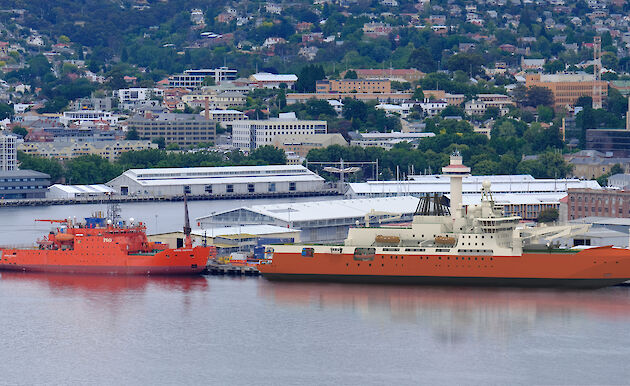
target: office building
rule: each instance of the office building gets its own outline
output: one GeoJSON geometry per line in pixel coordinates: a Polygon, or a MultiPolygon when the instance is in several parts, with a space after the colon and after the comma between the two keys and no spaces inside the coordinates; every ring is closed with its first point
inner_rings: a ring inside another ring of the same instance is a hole
{"type": "Polygon", "coordinates": [[[0,134],[0,171],[11,171],[17,169],[17,139],[15,136],[11,135],[0,134]]]}
{"type": "Polygon", "coordinates": [[[175,143],[181,146],[188,146],[204,142],[215,142],[216,122],[206,119],[202,116],[197,114],[187,114],[165,113],[158,114],[146,113],[143,115],[137,115],[130,118],[127,122],[128,130],[135,129],[140,137],[148,140],[161,137],[165,139],[166,144],[175,143]]]}

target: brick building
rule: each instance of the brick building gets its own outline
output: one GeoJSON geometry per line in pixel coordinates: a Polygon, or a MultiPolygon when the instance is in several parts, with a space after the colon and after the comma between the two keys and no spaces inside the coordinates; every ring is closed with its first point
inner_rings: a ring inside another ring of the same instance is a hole
{"type": "MultiPolygon", "coordinates": [[[[596,83],[594,75],[583,73],[561,74],[544,74],[537,73],[526,75],[526,87],[536,86],[549,88],[552,92],[554,97],[554,106],[556,109],[574,105],[578,98],[582,96],[593,96],[594,90],[596,83]]],[[[602,101],[606,99],[608,92],[608,82],[604,81],[600,81],[602,101]]]]}
{"type": "Polygon", "coordinates": [[[360,93],[391,93],[391,81],[383,79],[342,79],[338,80],[321,80],[316,82],[316,93],[334,93],[338,92],[343,93],[353,92],[360,93]]]}
{"type": "Polygon", "coordinates": [[[625,218],[630,218],[630,190],[594,189],[576,188],[574,189],[568,189],[568,219],[571,220],[591,216],[625,218]]]}

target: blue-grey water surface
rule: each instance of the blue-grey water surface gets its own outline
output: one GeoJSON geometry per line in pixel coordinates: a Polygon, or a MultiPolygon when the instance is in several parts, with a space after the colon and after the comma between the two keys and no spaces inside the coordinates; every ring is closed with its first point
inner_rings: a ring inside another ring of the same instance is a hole
{"type": "MultiPolygon", "coordinates": [[[[0,384],[101,385],[172,384],[215,385],[292,385],[547,384],[630,384],[630,288],[619,287],[590,291],[488,289],[274,283],[258,278],[198,277],[164,278],[29,274],[0,272],[0,384]]],[[[90,206],[0,209],[0,244],[31,243],[51,226],[33,223],[34,218],[79,217],[101,208],[90,206]]],[[[181,203],[123,205],[123,215],[136,217],[160,232],[179,228],[181,223],[181,203]]],[[[191,202],[191,218],[244,204],[242,202],[191,202]]]]}

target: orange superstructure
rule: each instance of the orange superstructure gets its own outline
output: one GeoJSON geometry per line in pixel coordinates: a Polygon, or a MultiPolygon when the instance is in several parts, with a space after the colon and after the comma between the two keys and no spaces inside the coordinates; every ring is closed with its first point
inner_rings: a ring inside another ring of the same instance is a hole
{"type": "Polygon", "coordinates": [[[84,224],[74,224],[66,220],[66,226],[57,228],[46,237],[38,241],[34,248],[0,248],[0,270],[70,273],[135,274],[198,274],[206,268],[207,260],[214,251],[214,247],[199,246],[193,247],[189,237],[190,229],[187,220],[184,230],[188,231],[185,244],[182,248],[172,249],[167,245],[149,242],[145,233],[146,229],[143,223],[133,224],[126,224],[122,221],[116,222],[99,217],[89,217],[84,224]]]}
{"type": "Polygon", "coordinates": [[[417,213],[410,226],[392,227],[352,227],[344,245],[275,245],[266,247],[266,259],[258,266],[261,273],[266,279],[425,284],[540,287],[567,287],[594,288],[617,284],[630,280],[630,249],[603,247],[580,250],[555,250],[549,247],[552,240],[585,231],[589,227],[584,225],[570,226],[522,227],[517,216],[506,217],[495,208],[488,180],[483,183],[481,204],[463,207],[461,203],[461,180],[470,170],[461,164],[461,156],[455,154],[451,159],[451,164],[442,170],[451,178],[450,208],[437,208],[441,201],[421,201],[419,208],[423,207],[426,213],[417,213]],[[534,246],[533,240],[548,240],[545,247],[536,251],[526,249],[534,246]]]}

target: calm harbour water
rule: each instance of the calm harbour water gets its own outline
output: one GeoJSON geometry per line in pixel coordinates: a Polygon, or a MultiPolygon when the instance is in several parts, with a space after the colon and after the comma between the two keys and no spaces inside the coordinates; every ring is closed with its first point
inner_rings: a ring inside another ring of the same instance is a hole
{"type": "MultiPolygon", "coordinates": [[[[219,385],[480,384],[630,384],[630,288],[618,287],[592,291],[570,291],[448,288],[290,283],[274,283],[258,278],[197,277],[180,278],[91,276],[0,273],[0,384],[215,384],[219,385]]],[[[10,216],[0,208],[0,244],[14,241],[19,233],[24,242],[31,242],[50,226],[32,225],[33,216],[43,209],[46,216],[67,212],[78,217],[90,207],[13,208],[10,216]]],[[[155,213],[179,229],[180,207],[169,204],[137,204],[132,208],[123,208],[124,214],[142,217],[125,211],[142,212],[149,226],[155,213]]],[[[208,210],[202,202],[191,202],[192,218],[208,210]]],[[[239,203],[221,202],[226,208],[239,203]]]]}

